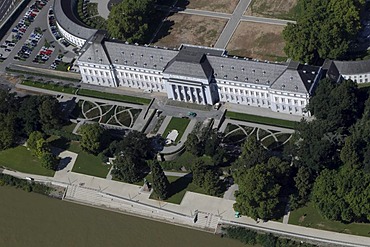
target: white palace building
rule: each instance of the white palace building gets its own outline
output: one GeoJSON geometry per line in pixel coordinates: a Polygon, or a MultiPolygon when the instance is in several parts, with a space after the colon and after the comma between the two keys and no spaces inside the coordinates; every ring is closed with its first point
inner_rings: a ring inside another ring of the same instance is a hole
{"type": "Polygon", "coordinates": [[[273,111],[302,115],[306,114],[305,109],[314,88],[321,75],[321,68],[292,62],[285,64],[253,61],[248,59],[226,56],[226,50],[187,45],[183,45],[178,49],[173,50],[106,41],[103,34],[97,32],[82,48],[77,63],[80,69],[83,83],[113,87],[128,87],[151,91],[155,91],[167,93],[169,99],[206,105],[212,105],[219,101],[269,108],[273,111]]]}
{"type": "Polygon", "coordinates": [[[301,64],[297,62],[281,63],[254,60],[233,56],[227,56],[227,50],[189,45],[182,45],[177,49],[170,49],[148,46],[142,46],[120,42],[107,40],[104,31],[91,29],[83,25],[74,14],[76,0],[55,0],[54,10],[59,29],[66,39],[76,46],[81,48],[79,57],[77,61],[81,75],[83,83],[112,87],[126,87],[140,89],[147,92],[161,92],[166,93],[169,99],[206,105],[212,105],[218,102],[227,102],[271,109],[272,111],[304,116],[309,116],[306,107],[312,94],[318,82],[323,76],[327,76],[338,81],[342,79],[353,79],[358,82],[367,82],[370,78],[370,61],[356,62],[326,61],[322,67],[301,64]]]}

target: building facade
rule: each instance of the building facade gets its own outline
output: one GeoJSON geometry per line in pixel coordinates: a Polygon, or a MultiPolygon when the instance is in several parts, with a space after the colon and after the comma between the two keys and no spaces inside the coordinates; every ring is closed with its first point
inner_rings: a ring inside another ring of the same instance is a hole
{"type": "Polygon", "coordinates": [[[305,65],[296,62],[284,63],[277,63],[261,62],[244,58],[227,56],[227,51],[219,49],[187,45],[183,45],[178,49],[165,49],[156,47],[132,45],[125,43],[108,41],[104,39],[104,34],[99,32],[90,38],[82,48],[77,63],[80,69],[83,83],[112,87],[129,87],[143,90],[147,92],[161,92],[166,93],[169,99],[206,105],[212,105],[219,101],[265,108],[269,108],[273,111],[305,116],[309,115],[305,108],[314,89],[322,74],[320,67],[305,65]]]}

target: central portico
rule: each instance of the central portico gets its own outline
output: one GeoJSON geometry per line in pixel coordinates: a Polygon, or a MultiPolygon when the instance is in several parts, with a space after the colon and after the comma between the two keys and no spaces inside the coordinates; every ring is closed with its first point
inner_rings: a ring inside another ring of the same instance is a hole
{"type": "Polygon", "coordinates": [[[186,46],[182,46],[176,56],[168,63],[163,72],[163,81],[167,90],[168,98],[174,100],[200,104],[207,105],[212,105],[219,101],[217,87],[215,79],[213,75],[213,69],[207,58],[206,53],[198,51],[199,47],[186,46]]]}

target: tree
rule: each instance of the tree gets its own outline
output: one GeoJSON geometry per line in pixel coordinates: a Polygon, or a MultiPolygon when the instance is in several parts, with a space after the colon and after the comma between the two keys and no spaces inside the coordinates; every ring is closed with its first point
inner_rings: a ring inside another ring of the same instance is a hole
{"type": "Polygon", "coordinates": [[[164,200],[168,197],[169,189],[169,184],[170,186],[168,179],[164,173],[163,169],[157,161],[154,161],[151,165],[151,166],[152,185],[155,195],[157,195],[160,200],[164,200]]]}
{"type": "Polygon", "coordinates": [[[24,99],[21,104],[18,113],[18,118],[20,119],[20,123],[22,127],[24,134],[29,135],[33,131],[40,131],[42,128],[42,124],[40,121],[40,115],[39,108],[42,102],[43,97],[37,96],[29,96],[24,99]]]}
{"type": "Polygon", "coordinates": [[[130,131],[121,141],[117,142],[116,142],[111,146],[110,147],[115,155],[123,154],[125,155],[129,155],[137,158],[138,159],[148,159],[152,158],[153,154],[153,151],[151,145],[151,140],[147,138],[145,134],[141,132],[137,131],[130,131]]]}
{"type": "Polygon", "coordinates": [[[360,12],[364,4],[365,0],[344,0],[340,1],[334,0],[299,0],[297,8],[301,10],[297,18],[296,24],[288,24],[282,33],[286,42],[285,51],[288,56],[295,60],[310,63],[319,58],[323,59],[327,58],[334,59],[344,58],[350,47],[350,44],[357,34],[361,27],[360,18],[360,12]]]}
{"type": "Polygon", "coordinates": [[[133,157],[129,155],[118,156],[115,161],[114,159],[113,166],[112,175],[116,178],[128,183],[133,183],[138,182],[145,177],[145,173],[144,173],[147,167],[145,162],[144,162],[140,159],[138,160],[133,157]]]}
{"type": "Polygon", "coordinates": [[[50,152],[44,152],[41,157],[41,162],[42,166],[48,169],[54,170],[57,167],[59,159],[58,161],[57,157],[50,152]]]}
{"type": "Polygon", "coordinates": [[[33,151],[37,157],[41,159],[44,154],[46,153],[50,153],[50,147],[49,145],[44,138],[43,138],[36,140],[36,147],[33,151]]]}
{"type": "Polygon", "coordinates": [[[126,0],[114,6],[110,12],[107,22],[108,26],[108,32],[112,38],[118,39],[125,40],[129,42],[137,42],[142,43],[147,34],[148,29],[151,24],[154,14],[154,0],[126,0]]]}
{"type": "Polygon", "coordinates": [[[95,124],[86,124],[81,126],[80,131],[81,137],[81,141],[80,143],[82,148],[88,152],[92,153],[93,154],[98,154],[101,149],[102,145],[102,136],[104,131],[103,130],[98,123],[93,123],[95,124]]]}
{"type": "Polygon", "coordinates": [[[221,193],[221,184],[219,179],[219,175],[214,171],[210,169],[209,170],[208,169],[204,175],[204,178],[203,187],[202,187],[207,194],[213,196],[219,196],[221,193]]]}
{"type": "Polygon", "coordinates": [[[11,147],[15,143],[16,139],[16,119],[13,113],[0,113],[0,127],[1,125],[0,134],[0,150],[3,150],[11,147]]]}
{"type": "Polygon", "coordinates": [[[186,151],[187,151],[197,157],[203,155],[203,149],[202,144],[198,137],[195,133],[190,133],[187,138],[186,142],[185,143],[185,147],[186,151]]]}
{"type": "Polygon", "coordinates": [[[200,159],[197,159],[193,165],[192,167],[193,183],[204,190],[207,194],[214,196],[219,196],[221,192],[221,182],[220,184],[218,173],[214,171],[214,167],[208,166],[206,166],[204,161],[200,159]]]}
{"type": "Polygon", "coordinates": [[[239,185],[239,191],[236,192],[236,202],[234,205],[234,209],[242,214],[249,216],[255,219],[260,218],[265,220],[270,219],[283,214],[285,206],[283,204],[281,200],[280,202],[282,196],[289,196],[284,194],[289,185],[290,169],[289,164],[280,160],[280,159],[272,156],[266,164],[258,164],[246,170],[245,172],[237,174],[235,178],[236,183],[239,185]]]}
{"type": "Polygon", "coordinates": [[[246,168],[250,168],[258,164],[262,163],[266,161],[268,157],[268,153],[260,143],[255,136],[249,136],[247,140],[244,143],[242,147],[242,152],[240,156],[237,160],[233,165],[234,169],[242,171],[246,168]]]}
{"type": "Polygon", "coordinates": [[[61,113],[58,101],[54,98],[50,97],[46,97],[41,104],[38,109],[39,109],[40,117],[40,121],[42,124],[42,128],[45,132],[46,131],[53,129],[57,129],[61,127],[62,122],[61,113]]]}
{"type": "Polygon", "coordinates": [[[370,198],[370,175],[359,169],[354,169],[348,166],[344,166],[338,171],[328,170],[324,170],[316,180],[313,189],[313,201],[316,206],[324,217],[331,220],[339,220],[345,222],[350,222],[357,221],[361,222],[370,220],[370,206],[367,199],[370,198]]]}
{"type": "Polygon", "coordinates": [[[35,151],[37,148],[37,141],[41,139],[45,140],[44,139],[43,134],[41,132],[37,131],[32,131],[34,132],[31,132],[27,141],[27,147],[33,151],[35,151]]]}
{"type": "Polygon", "coordinates": [[[204,179],[204,174],[206,173],[207,169],[204,161],[200,159],[197,159],[194,163],[191,168],[193,177],[193,183],[198,186],[201,187],[203,187],[204,179]]]}
{"type": "Polygon", "coordinates": [[[303,166],[302,166],[300,167],[299,167],[298,171],[295,177],[294,178],[295,186],[297,190],[298,201],[299,205],[303,205],[309,200],[309,196],[311,192],[313,184],[311,172],[307,167],[303,166]]]}

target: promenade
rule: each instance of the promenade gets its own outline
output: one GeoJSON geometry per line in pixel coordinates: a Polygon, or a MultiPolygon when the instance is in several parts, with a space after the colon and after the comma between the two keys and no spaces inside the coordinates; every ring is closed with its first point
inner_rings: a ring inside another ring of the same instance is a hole
{"type": "MultiPolygon", "coordinates": [[[[64,199],[70,201],[136,215],[150,219],[154,219],[170,223],[207,231],[214,232],[219,224],[228,224],[237,225],[249,228],[288,236],[296,238],[330,244],[336,246],[343,246],[366,247],[370,247],[370,238],[333,232],[314,229],[271,221],[258,223],[254,220],[248,217],[235,218],[234,215],[233,205],[236,201],[190,192],[186,193],[180,205],[150,199],[150,194],[143,191],[140,186],[99,178],[77,173],[69,172],[76,157],[73,157],[70,164],[64,169],[55,173],[54,177],[39,176],[6,170],[2,173],[22,178],[31,177],[37,181],[54,184],[66,187],[67,191],[64,199]],[[197,214],[197,220],[194,224],[194,219],[197,214]]],[[[60,154],[64,156],[73,156],[66,151],[60,154]]]]}

